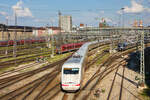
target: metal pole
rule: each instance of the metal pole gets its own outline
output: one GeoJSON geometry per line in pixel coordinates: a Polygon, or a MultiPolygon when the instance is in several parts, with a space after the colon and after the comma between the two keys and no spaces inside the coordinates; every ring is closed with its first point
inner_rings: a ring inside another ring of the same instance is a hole
{"type": "Polygon", "coordinates": [[[16,32],[17,26],[17,19],[16,10],[15,13],[15,29],[14,38],[13,51],[13,57],[16,58],[16,48],[17,50],[16,46],[17,44],[16,40],[17,36],[17,30],[16,32]]]}
{"type": "Polygon", "coordinates": [[[4,40],[4,25],[2,25],[2,40],[4,40]]]}
{"type": "Polygon", "coordinates": [[[145,68],[144,55],[144,47],[145,49],[144,44],[144,31],[142,31],[141,36],[141,51],[140,64],[140,68],[141,82],[144,83],[145,83],[145,68]]]}
{"type": "Polygon", "coordinates": [[[24,36],[23,34],[24,38],[24,46],[26,43],[25,44],[26,39],[25,41],[26,37],[26,27],[24,25],[24,36]]]}
{"type": "MultiPolygon", "coordinates": [[[[51,36],[52,40],[52,53],[51,57],[54,57],[54,40],[53,33],[53,29],[52,32],[51,36]]],[[[53,21],[52,23],[52,28],[53,26],[53,21]]]]}
{"type": "Polygon", "coordinates": [[[124,9],[126,8],[121,8],[122,12],[122,25],[124,29],[124,9]]]}
{"type": "Polygon", "coordinates": [[[138,45],[139,37],[138,32],[134,32],[136,33],[136,51],[138,51],[138,45]]]}
{"type": "Polygon", "coordinates": [[[8,53],[8,48],[10,36],[8,30],[8,18],[6,18],[6,32],[8,37],[7,38],[7,48],[5,52],[5,55],[9,54],[8,53]]]}
{"type": "Polygon", "coordinates": [[[50,39],[49,28],[47,29],[48,37],[48,48],[50,48],[50,39]]]}
{"type": "Polygon", "coordinates": [[[87,23],[85,28],[86,36],[86,43],[88,39],[87,35],[88,37],[87,32],[87,23]]]}

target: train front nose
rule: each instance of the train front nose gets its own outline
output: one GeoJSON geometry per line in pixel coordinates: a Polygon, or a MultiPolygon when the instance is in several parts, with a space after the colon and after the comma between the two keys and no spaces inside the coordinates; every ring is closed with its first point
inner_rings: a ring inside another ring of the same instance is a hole
{"type": "Polygon", "coordinates": [[[80,84],[73,84],[68,83],[64,84],[61,84],[62,89],[66,91],[70,91],[71,92],[76,91],[80,89],[80,84]]]}

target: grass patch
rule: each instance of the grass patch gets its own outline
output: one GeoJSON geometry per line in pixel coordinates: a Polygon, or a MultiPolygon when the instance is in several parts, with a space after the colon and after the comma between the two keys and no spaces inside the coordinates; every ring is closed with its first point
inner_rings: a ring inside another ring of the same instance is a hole
{"type": "Polygon", "coordinates": [[[16,57],[16,58],[13,57],[2,59],[1,62],[9,61],[17,59],[16,60],[22,59],[27,57],[38,56],[48,54],[50,54],[50,51],[45,52],[43,51],[42,53],[36,54],[29,54],[21,56],[16,57]],[[44,53],[43,54],[43,52],[44,52],[44,53]]]}
{"type": "Polygon", "coordinates": [[[11,67],[0,68],[0,74],[4,73],[2,72],[10,71],[15,69],[15,66],[11,66],[11,67]]]}
{"type": "Polygon", "coordinates": [[[102,89],[101,92],[104,93],[105,93],[105,89],[102,89]]]}
{"type": "Polygon", "coordinates": [[[22,73],[34,70],[32,67],[31,67],[24,69],[20,71],[22,73]]]}
{"type": "MultiPolygon", "coordinates": [[[[19,49],[28,48],[34,46],[32,47],[39,46],[44,46],[45,45],[46,47],[46,43],[35,43],[33,44],[20,45],[17,45],[17,49],[19,49]]],[[[12,50],[13,48],[13,46],[8,46],[10,47],[0,47],[0,50],[7,50],[5,49],[9,50],[12,50]]]]}
{"type": "Polygon", "coordinates": [[[93,59],[97,56],[98,56],[102,53],[104,52],[102,51],[109,49],[109,46],[105,45],[107,46],[104,46],[104,48],[100,50],[98,50],[98,53],[97,51],[95,55],[91,55],[88,59],[91,61],[93,59]]]}
{"type": "MultiPolygon", "coordinates": [[[[38,68],[44,67],[51,63],[55,62],[64,58],[72,54],[73,53],[64,53],[66,54],[56,55],[52,58],[51,59],[50,54],[45,55],[41,55],[43,56],[47,59],[45,60],[49,62],[47,64],[43,64],[38,68]]],[[[0,74],[4,72],[13,70],[18,66],[23,64],[27,64],[33,61],[28,61],[30,62],[24,62],[26,63],[19,64],[16,66],[12,66],[4,68],[1,68],[0,70],[0,74]]],[[[22,73],[34,70],[34,68],[30,67],[25,69],[24,69],[20,71],[22,73]]],[[[31,59],[35,59],[36,62],[36,57],[31,57],[33,58],[30,58],[27,60],[31,59]]]]}
{"type": "Polygon", "coordinates": [[[106,54],[95,63],[98,65],[99,65],[109,57],[111,55],[108,53],[106,54]]]}
{"type": "Polygon", "coordinates": [[[70,55],[71,55],[70,51],[69,53],[62,54],[60,55],[56,55],[52,58],[49,58],[47,59],[49,63],[57,61],[70,55]]]}

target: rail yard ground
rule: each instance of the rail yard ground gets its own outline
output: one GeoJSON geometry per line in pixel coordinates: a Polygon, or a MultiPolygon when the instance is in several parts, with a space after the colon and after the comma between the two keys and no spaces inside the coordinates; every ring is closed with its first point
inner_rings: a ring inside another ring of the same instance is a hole
{"type": "MultiPolygon", "coordinates": [[[[139,100],[138,94],[137,81],[135,81],[135,77],[137,74],[137,73],[129,69],[124,65],[120,65],[119,68],[113,71],[102,80],[104,81],[100,81],[102,82],[97,86],[95,91],[93,91],[93,97],[92,95],[91,99],[98,99],[98,98],[102,100],[139,100]],[[100,90],[99,94],[97,94],[97,97],[95,92],[97,91],[100,90]]],[[[90,100],[90,98],[88,99],[90,100]]]]}
{"type": "Polygon", "coordinates": [[[98,48],[96,48],[89,53],[89,59],[87,63],[87,67],[85,71],[84,77],[81,88],[78,92],[74,93],[68,93],[61,90],[60,85],[61,66],[64,61],[60,63],[61,62],[57,62],[60,58],[65,58],[71,54],[71,53],[66,54],[58,55],[53,59],[49,59],[49,62],[43,63],[31,63],[22,65],[18,67],[11,71],[1,74],[0,75],[0,100],[6,100],[10,99],[19,100],[25,99],[23,100],[84,100],[82,99],[91,100],[150,100],[149,97],[142,96],[141,94],[145,94],[147,93],[141,91],[138,87],[138,81],[134,78],[139,75],[137,71],[139,65],[137,63],[135,56],[134,50],[125,51],[121,52],[117,52],[113,54],[109,54],[108,49],[109,49],[108,45],[105,45],[98,48]],[[46,65],[49,64],[52,63],[51,68],[46,65]],[[58,63],[53,64],[53,62],[56,62],[58,63]],[[28,73],[27,74],[23,74],[24,73],[28,73]],[[19,76],[19,74],[23,75],[19,76]],[[23,67],[26,66],[27,68],[23,67]],[[137,70],[132,70],[135,69],[137,70]],[[15,77],[10,77],[13,76],[15,77]]]}
{"type": "Polygon", "coordinates": [[[1,0],[0,3],[0,100],[150,100],[150,0],[122,0],[122,2],[117,2],[120,0],[106,0],[102,2],[102,0],[46,0],[1,0]]]}

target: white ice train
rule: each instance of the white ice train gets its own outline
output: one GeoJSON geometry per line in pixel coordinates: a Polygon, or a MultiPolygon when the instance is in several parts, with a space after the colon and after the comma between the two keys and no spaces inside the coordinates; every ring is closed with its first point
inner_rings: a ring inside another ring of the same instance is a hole
{"type": "MultiPolygon", "coordinates": [[[[61,86],[62,90],[69,92],[74,92],[80,89],[82,81],[84,70],[86,64],[85,64],[87,56],[88,50],[90,45],[93,44],[98,43],[96,42],[89,42],[87,43],[86,43],[80,47],[80,48],[76,53],[75,52],[71,58],[70,58],[63,64],[61,74],[61,86]]],[[[100,41],[103,42],[105,41],[100,41]]]]}

